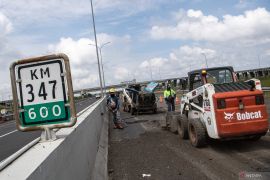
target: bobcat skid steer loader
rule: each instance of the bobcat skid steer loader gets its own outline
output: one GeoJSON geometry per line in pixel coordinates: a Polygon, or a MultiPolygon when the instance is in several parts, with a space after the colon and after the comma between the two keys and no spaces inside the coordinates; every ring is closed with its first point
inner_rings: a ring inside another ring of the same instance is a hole
{"type": "Polygon", "coordinates": [[[189,87],[189,92],[183,95],[181,99],[180,112],[180,116],[178,119],[178,133],[181,139],[190,139],[192,146],[199,147],[206,145],[207,138],[220,139],[242,139],[240,138],[258,140],[262,136],[266,134],[268,130],[268,117],[265,103],[260,81],[256,79],[252,79],[245,82],[238,82],[232,67],[219,67],[215,68],[196,70],[188,73],[189,87]]]}

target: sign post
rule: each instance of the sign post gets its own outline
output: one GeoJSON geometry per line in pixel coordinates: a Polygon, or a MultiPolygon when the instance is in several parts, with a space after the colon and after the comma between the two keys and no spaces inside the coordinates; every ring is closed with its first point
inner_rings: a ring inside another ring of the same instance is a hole
{"type": "Polygon", "coordinates": [[[22,131],[44,130],[42,137],[45,140],[50,139],[54,140],[55,138],[54,131],[51,130],[55,128],[72,127],[76,122],[76,114],[73,94],[73,90],[69,60],[65,54],[60,54],[56,55],[51,55],[27,59],[20,60],[11,64],[10,71],[13,97],[14,115],[18,129],[22,131]]]}

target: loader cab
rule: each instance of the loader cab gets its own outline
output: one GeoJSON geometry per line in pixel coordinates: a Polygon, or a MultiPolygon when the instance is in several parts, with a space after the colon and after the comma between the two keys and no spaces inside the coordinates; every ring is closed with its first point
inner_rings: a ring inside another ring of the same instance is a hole
{"type": "Polygon", "coordinates": [[[221,67],[211,68],[201,69],[189,72],[188,74],[189,86],[189,91],[191,91],[207,83],[215,84],[219,84],[235,82],[236,80],[233,69],[231,66],[226,66],[228,67],[221,67]]]}

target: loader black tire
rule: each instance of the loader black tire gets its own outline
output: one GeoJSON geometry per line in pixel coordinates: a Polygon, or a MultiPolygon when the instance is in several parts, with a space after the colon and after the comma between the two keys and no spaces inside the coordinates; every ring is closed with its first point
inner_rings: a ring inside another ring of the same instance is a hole
{"type": "Polygon", "coordinates": [[[177,134],[178,132],[178,117],[179,115],[174,114],[171,116],[170,123],[170,130],[172,133],[177,134]]]}
{"type": "Polygon", "coordinates": [[[260,138],[263,136],[261,135],[255,135],[251,137],[247,140],[253,141],[257,141],[261,139],[260,138]]]}
{"type": "Polygon", "coordinates": [[[190,141],[193,146],[198,148],[206,145],[206,138],[207,140],[206,132],[205,128],[200,120],[201,119],[190,119],[188,123],[188,132],[190,141]]]}
{"type": "Polygon", "coordinates": [[[177,128],[180,140],[181,139],[188,139],[188,120],[186,116],[186,115],[183,114],[179,116],[178,121],[178,128],[177,128]]]}

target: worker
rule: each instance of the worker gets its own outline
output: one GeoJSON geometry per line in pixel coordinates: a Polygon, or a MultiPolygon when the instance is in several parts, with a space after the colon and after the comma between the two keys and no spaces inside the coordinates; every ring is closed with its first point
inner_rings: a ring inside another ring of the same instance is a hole
{"type": "Polygon", "coordinates": [[[167,85],[167,87],[165,91],[164,92],[164,98],[168,108],[168,112],[175,111],[175,100],[176,94],[174,90],[172,89],[171,89],[170,85],[167,85]]]}
{"type": "Polygon", "coordinates": [[[120,104],[119,98],[116,96],[116,92],[114,88],[111,88],[109,91],[109,95],[107,99],[107,105],[109,110],[112,114],[113,115],[114,129],[118,128],[119,129],[123,129],[123,128],[120,121],[120,114],[119,110],[120,104]]]}

